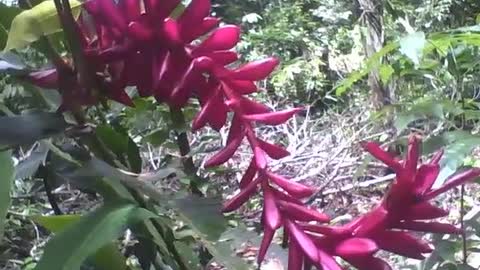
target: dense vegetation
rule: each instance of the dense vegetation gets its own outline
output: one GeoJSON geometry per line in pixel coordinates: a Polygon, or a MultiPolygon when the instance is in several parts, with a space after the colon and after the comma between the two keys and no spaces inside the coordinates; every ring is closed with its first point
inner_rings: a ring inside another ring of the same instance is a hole
{"type": "Polygon", "coordinates": [[[477,1],[441,0],[421,1],[371,0],[335,1],[301,0],[249,1],[189,0],[88,0],[22,0],[0,2],[0,119],[0,268],[5,269],[220,269],[375,269],[480,269],[480,205],[477,179],[480,175],[478,150],[480,119],[478,76],[480,69],[480,5],[477,1]]]}

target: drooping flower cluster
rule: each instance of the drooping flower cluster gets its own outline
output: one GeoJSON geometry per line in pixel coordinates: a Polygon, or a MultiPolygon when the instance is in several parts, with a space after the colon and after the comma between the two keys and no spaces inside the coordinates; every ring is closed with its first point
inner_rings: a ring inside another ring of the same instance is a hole
{"type": "Polygon", "coordinates": [[[93,81],[98,89],[92,89],[85,86],[76,73],[67,63],[57,63],[55,68],[32,73],[27,79],[38,86],[59,89],[63,98],[61,111],[76,106],[96,104],[100,98],[108,98],[130,106],[132,102],[125,92],[126,86],[135,86],[140,96],[153,96],[159,101],[177,109],[183,107],[193,98],[198,99],[201,107],[192,124],[193,131],[208,125],[217,130],[227,125],[228,114],[232,114],[226,146],[205,163],[206,167],[217,166],[230,160],[245,138],[254,153],[251,162],[240,183],[240,192],[224,204],[224,212],[235,211],[260,189],[263,195],[263,215],[264,235],[258,255],[258,263],[262,262],[276,231],[283,226],[289,237],[289,270],[301,269],[304,263],[318,266],[324,269],[341,269],[333,257],[340,257],[359,269],[389,269],[388,264],[373,256],[379,249],[385,250],[414,258],[421,258],[423,253],[431,251],[428,244],[411,236],[407,231],[412,230],[445,233],[457,233],[458,229],[448,224],[424,221],[446,215],[447,212],[432,205],[429,200],[441,193],[480,174],[479,170],[471,170],[454,177],[442,187],[432,190],[432,185],[438,174],[439,154],[429,163],[418,166],[418,141],[412,136],[407,158],[402,162],[396,160],[373,143],[365,143],[364,147],[396,172],[397,178],[381,204],[365,215],[343,226],[335,227],[321,224],[329,221],[329,217],[314,209],[304,205],[301,200],[312,195],[316,189],[292,181],[270,170],[268,164],[270,159],[280,159],[290,154],[282,147],[262,140],[255,132],[255,124],[276,125],[284,123],[301,109],[295,109],[273,112],[266,106],[251,99],[248,95],[258,90],[255,82],[266,78],[279,63],[274,57],[231,68],[239,57],[232,49],[240,40],[240,29],[233,25],[219,26],[219,18],[209,17],[211,5],[210,0],[193,0],[177,18],[171,17],[180,0],[90,0],[84,5],[88,15],[81,16],[77,26],[84,57],[94,76],[93,81]]]}

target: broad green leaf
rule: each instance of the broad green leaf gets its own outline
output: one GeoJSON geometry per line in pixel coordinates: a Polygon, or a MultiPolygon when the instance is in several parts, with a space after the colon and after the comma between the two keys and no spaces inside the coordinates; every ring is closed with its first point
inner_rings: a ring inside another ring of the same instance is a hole
{"type": "Polygon", "coordinates": [[[158,129],[153,131],[144,137],[142,141],[145,142],[147,142],[153,145],[154,146],[161,146],[169,137],[169,131],[165,129],[158,129]]]}
{"type": "Polygon", "coordinates": [[[0,3],[0,15],[1,13],[0,20],[0,48],[4,48],[8,37],[8,29],[10,29],[11,23],[15,16],[21,12],[21,9],[14,7],[8,6],[2,3],[0,3]]]}
{"type": "Polygon", "coordinates": [[[61,215],[57,216],[36,216],[32,218],[33,220],[52,232],[55,233],[59,232],[64,229],[69,225],[73,224],[81,219],[81,215],[61,215]]]}
{"type": "Polygon", "coordinates": [[[188,224],[200,237],[210,241],[217,241],[219,238],[226,229],[226,221],[221,212],[221,201],[216,199],[194,197],[193,195],[185,198],[175,200],[173,204],[182,219],[186,221],[188,224]]]}
{"type": "MultiPolygon", "coordinates": [[[[49,0],[41,3],[28,10],[23,11],[15,17],[12,21],[4,51],[24,48],[41,37],[61,31],[61,26],[53,0],[49,0]]],[[[74,17],[77,19],[80,13],[81,2],[74,0],[70,0],[70,4],[74,17]]]]}
{"type": "Polygon", "coordinates": [[[49,150],[48,146],[41,141],[34,151],[31,152],[29,156],[19,162],[15,167],[15,179],[23,179],[31,177],[36,173],[40,165],[44,164],[48,154],[49,150]]]}
{"type": "Polygon", "coordinates": [[[40,139],[50,137],[63,131],[68,126],[61,114],[42,112],[36,112],[34,113],[9,117],[5,116],[0,118],[0,146],[10,146],[22,144],[32,143],[40,139]]]}
{"type": "Polygon", "coordinates": [[[424,48],[426,44],[426,40],[425,33],[421,32],[416,32],[403,37],[400,41],[400,52],[402,53],[410,59],[415,65],[419,65],[420,64],[420,60],[422,57],[424,48]]]}
{"type": "Polygon", "coordinates": [[[391,65],[387,65],[385,64],[381,66],[379,70],[380,78],[383,84],[386,85],[390,80],[395,71],[392,67],[391,65]]]}
{"type": "MultiPolygon", "coordinates": [[[[126,259],[123,255],[118,249],[115,243],[109,243],[104,246],[97,251],[93,256],[93,260],[96,267],[102,270],[117,269],[122,270],[127,268],[126,259]]],[[[81,215],[62,215],[58,216],[40,216],[32,218],[38,223],[53,233],[57,233],[64,229],[68,226],[70,226],[81,219],[81,215]]]]}
{"type": "Polygon", "coordinates": [[[0,244],[3,237],[5,222],[5,218],[10,205],[11,198],[10,197],[10,191],[11,187],[14,177],[14,169],[13,162],[11,158],[11,154],[9,151],[0,152],[0,244]]]}
{"type": "Polygon", "coordinates": [[[357,81],[361,80],[364,76],[368,75],[371,71],[380,66],[383,58],[385,56],[396,50],[400,45],[396,42],[388,44],[379,51],[370,57],[366,62],[363,68],[350,74],[347,78],[343,80],[335,87],[337,96],[341,95],[353,86],[357,81]]]}
{"type": "Polygon", "coordinates": [[[57,234],[47,244],[42,257],[35,268],[37,270],[73,270],[80,269],[80,267],[85,260],[96,253],[100,249],[114,240],[123,232],[125,228],[136,223],[150,218],[154,218],[156,215],[144,209],[131,204],[121,203],[113,203],[104,205],[83,217],[57,234]]]}
{"type": "Polygon", "coordinates": [[[132,171],[136,173],[140,173],[142,166],[142,161],[140,155],[139,149],[135,142],[131,139],[129,135],[119,132],[108,125],[101,125],[96,128],[96,134],[102,141],[117,157],[120,161],[132,171]]]}

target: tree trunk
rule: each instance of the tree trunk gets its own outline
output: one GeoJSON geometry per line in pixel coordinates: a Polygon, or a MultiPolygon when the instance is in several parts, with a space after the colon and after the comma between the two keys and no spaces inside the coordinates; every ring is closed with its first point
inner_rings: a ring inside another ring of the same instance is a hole
{"type": "MultiPolygon", "coordinates": [[[[364,39],[364,45],[366,56],[368,59],[383,48],[384,44],[383,10],[384,10],[383,0],[357,0],[358,7],[361,21],[366,28],[366,33],[364,39]]],[[[372,92],[372,103],[375,109],[381,109],[383,106],[391,104],[391,94],[388,85],[384,85],[380,79],[379,70],[375,69],[369,73],[368,80],[368,84],[372,92]]]]}

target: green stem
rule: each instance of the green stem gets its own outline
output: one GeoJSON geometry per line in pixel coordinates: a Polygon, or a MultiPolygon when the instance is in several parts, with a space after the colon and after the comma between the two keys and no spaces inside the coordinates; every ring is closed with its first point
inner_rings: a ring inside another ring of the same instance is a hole
{"type": "Polygon", "coordinates": [[[186,174],[191,177],[190,188],[192,193],[199,196],[203,196],[203,194],[199,188],[200,183],[202,180],[197,174],[197,169],[194,163],[191,155],[189,155],[191,151],[187,133],[183,129],[187,126],[186,122],[185,117],[181,109],[170,107],[170,113],[171,119],[173,126],[183,130],[181,131],[175,130],[177,144],[182,160],[183,167],[186,174]]]}

